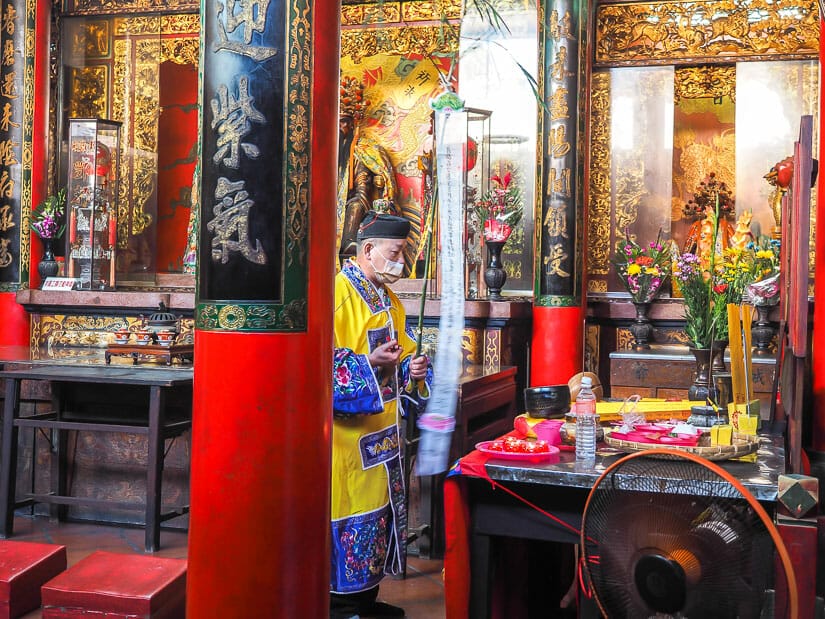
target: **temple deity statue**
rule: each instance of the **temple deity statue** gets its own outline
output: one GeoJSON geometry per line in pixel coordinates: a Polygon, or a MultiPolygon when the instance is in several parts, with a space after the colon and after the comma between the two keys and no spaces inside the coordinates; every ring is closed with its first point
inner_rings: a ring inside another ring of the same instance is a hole
{"type": "Polygon", "coordinates": [[[355,78],[345,77],[341,80],[339,119],[338,194],[337,200],[339,253],[341,258],[355,254],[357,228],[367,212],[373,208],[396,215],[400,215],[396,205],[396,180],[389,154],[379,143],[360,132],[366,106],[363,96],[363,84],[355,78]]]}
{"type": "Polygon", "coordinates": [[[719,216],[717,229],[714,233],[714,223],[717,221],[714,206],[709,203],[705,208],[705,217],[693,223],[685,240],[682,252],[695,254],[699,257],[701,267],[705,270],[709,269],[712,251],[719,260],[723,254],[724,249],[730,247],[730,242],[735,230],[729,220],[723,215],[719,216]],[[714,235],[716,240],[714,249],[714,235]]]}

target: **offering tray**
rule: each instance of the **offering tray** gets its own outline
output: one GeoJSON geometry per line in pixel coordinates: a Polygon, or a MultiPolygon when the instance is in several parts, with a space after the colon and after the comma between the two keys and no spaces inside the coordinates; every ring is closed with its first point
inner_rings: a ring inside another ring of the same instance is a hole
{"type": "Polygon", "coordinates": [[[182,361],[188,359],[193,361],[194,351],[194,343],[188,343],[172,344],[167,346],[156,344],[144,344],[131,343],[121,344],[113,343],[108,346],[105,352],[105,360],[106,364],[110,364],[112,355],[121,356],[131,356],[133,360],[133,364],[137,364],[140,357],[158,357],[165,361],[166,365],[171,365],[173,358],[177,357],[182,361]]]}
{"type": "MultiPolygon", "coordinates": [[[[633,453],[653,449],[665,448],[690,453],[714,461],[725,460],[740,457],[756,452],[759,446],[759,436],[734,433],[731,445],[685,446],[656,443],[637,442],[613,438],[609,435],[605,437],[606,444],[613,448],[626,453],[633,453]]],[[[650,456],[656,458],[667,459],[666,455],[657,454],[650,456]]]]}

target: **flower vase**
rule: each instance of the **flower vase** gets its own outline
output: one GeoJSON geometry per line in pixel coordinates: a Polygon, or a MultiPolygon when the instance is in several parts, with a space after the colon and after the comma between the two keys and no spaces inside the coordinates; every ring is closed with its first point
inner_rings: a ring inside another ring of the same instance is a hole
{"type": "Polygon", "coordinates": [[[712,343],[713,358],[712,356],[712,370],[713,374],[723,373],[727,372],[727,368],[725,364],[724,357],[725,351],[728,345],[728,340],[717,340],[712,343]]]}
{"type": "Polygon", "coordinates": [[[647,315],[651,304],[648,302],[633,302],[636,313],[635,320],[631,324],[629,329],[634,338],[632,349],[636,351],[647,350],[651,348],[649,342],[652,338],[653,331],[653,327],[650,320],[647,315]]]}
{"type": "Polygon", "coordinates": [[[484,280],[488,290],[488,298],[491,300],[502,300],[501,291],[506,281],[507,276],[501,258],[501,254],[506,241],[496,241],[486,240],[488,262],[484,274],[484,280]]]}
{"type": "Polygon", "coordinates": [[[753,356],[762,357],[767,357],[771,355],[771,346],[775,332],[775,330],[769,319],[771,305],[755,304],[757,318],[751,329],[752,339],[754,346],[752,352],[753,356]]]}
{"type": "Polygon", "coordinates": [[[699,348],[689,347],[690,352],[693,354],[695,361],[695,375],[694,380],[688,390],[688,399],[703,401],[707,400],[709,395],[709,390],[711,366],[711,349],[707,348],[699,348]]]}
{"type": "Polygon", "coordinates": [[[59,265],[55,259],[54,250],[54,244],[56,239],[48,238],[42,238],[44,249],[43,257],[38,264],[37,268],[41,281],[45,281],[47,277],[54,277],[58,275],[59,269],[59,265]]]}

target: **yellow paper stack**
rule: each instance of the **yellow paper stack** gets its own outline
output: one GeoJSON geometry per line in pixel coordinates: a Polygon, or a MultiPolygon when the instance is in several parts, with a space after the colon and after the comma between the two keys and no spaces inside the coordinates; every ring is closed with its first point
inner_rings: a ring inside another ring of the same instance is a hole
{"type": "MultiPolygon", "coordinates": [[[[753,313],[753,306],[746,304],[739,305],[727,304],[729,335],[730,362],[732,378],[732,401],[728,406],[729,417],[733,432],[751,435],[755,435],[758,431],[760,416],[760,400],[753,398],[751,328],[753,313]]],[[[740,459],[755,461],[756,454],[751,454],[740,459]]]]}

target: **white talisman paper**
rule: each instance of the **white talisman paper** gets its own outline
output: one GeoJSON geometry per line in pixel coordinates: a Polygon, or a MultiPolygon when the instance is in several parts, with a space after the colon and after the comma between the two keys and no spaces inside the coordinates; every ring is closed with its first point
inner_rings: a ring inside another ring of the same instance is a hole
{"type": "Polygon", "coordinates": [[[439,254],[441,273],[440,317],[437,350],[434,366],[434,381],[426,412],[418,421],[421,434],[416,466],[418,475],[433,475],[447,470],[450,444],[455,422],[458,386],[462,370],[462,336],[464,325],[464,310],[465,290],[464,281],[463,224],[464,193],[463,152],[466,136],[466,112],[448,109],[435,112],[439,223],[439,254]]]}

